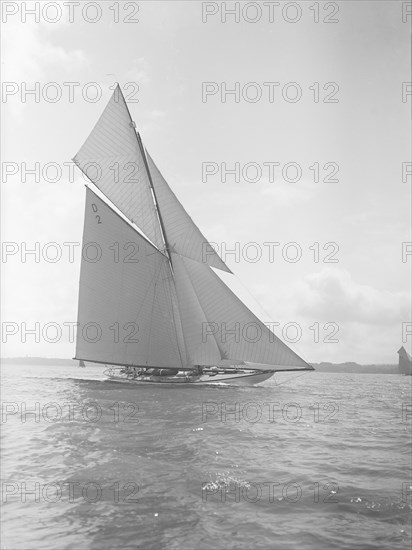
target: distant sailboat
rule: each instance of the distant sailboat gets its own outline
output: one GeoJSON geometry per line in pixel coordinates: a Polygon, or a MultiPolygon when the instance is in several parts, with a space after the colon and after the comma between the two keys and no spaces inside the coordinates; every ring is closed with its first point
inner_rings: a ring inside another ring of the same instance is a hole
{"type": "Polygon", "coordinates": [[[403,346],[398,350],[399,360],[398,366],[400,374],[412,375],[412,357],[408,353],[403,346]]]}
{"type": "Polygon", "coordinates": [[[79,363],[79,367],[84,368],[85,368],[86,365],[85,364],[83,360],[80,360],[79,363]]]}
{"type": "Polygon", "coordinates": [[[76,345],[76,358],[110,366],[106,373],[110,379],[135,383],[224,383],[247,385],[263,382],[278,371],[313,370],[312,366],[307,363],[271,332],[226,285],[212,268],[232,273],[196,226],[174,194],[145,148],[131,116],[119,85],[83,146],[73,160],[93,184],[93,189],[87,186],[79,296],[78,318],[79,326],[76,345]]]}

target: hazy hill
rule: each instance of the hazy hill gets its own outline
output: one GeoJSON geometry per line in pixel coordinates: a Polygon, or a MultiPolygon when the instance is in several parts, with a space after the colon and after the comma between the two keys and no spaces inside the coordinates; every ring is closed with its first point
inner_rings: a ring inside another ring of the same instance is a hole
{"type": "Polygon", "coordinates": [[[6,358],[1,358],[1,363],[8,364],[34,365],[41,365],[74,366],[78,365],[78,361],[72,359],[58,358],[26,357],[6,358]]]}
{"type": "Polygon", "coordinates": [[[313,367],[318,371],[323,372],[336,372],[343,373],[341,372],[352,373],[370,373],[393,374],[399,374],[398,368],[398,364],[380,364],[360,365],[354,362],[347,362],[338,364],[334,364],[329,362],[322,362],[318,364],[312,363],[313,367]]]}
{"type": "MultiPolygon", "coordinates": [[[[355,373],[371,373],[394,374],[399,374],[398,368],[398,364],[379,364],[361,365],[354,362],[347,362],[338,364],[334,364],[329,362],[323,362],[319,363],[311,363],[318,372],[355,373]]],[[[78,366],[78,361],[72,359],[56,358],[26,357],[18,357],[16,358],[2,358],[1,362],[5,364],[38,365],[73,366],[78,366]]],[[[88,363],[88,366],[92,366],[92,363],[88,363]]],[[[95,365],[98,366],[103,367],[103,365],[95,365]]]]}

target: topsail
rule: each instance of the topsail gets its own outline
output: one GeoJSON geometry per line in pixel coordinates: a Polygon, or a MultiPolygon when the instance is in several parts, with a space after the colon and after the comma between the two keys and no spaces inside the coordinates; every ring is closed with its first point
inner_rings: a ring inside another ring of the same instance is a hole
{"type": "Polygon", "coordinates": [[[210,245],[180,203],[148,154],[149,173],[145,165],[145,153],[138,140],[130,114],[120,88],[117,87],[103,113],[83,146],[73,159],[76,164],[85,174],[130,221],[135,223],[150,240],[159,248],[163,248],[162,233],[151,191],[152,181],[165,226],[169,243],[173,251],[198,261],[203,261],[214,267],[230,272],[229,268],[224,263],[210,245]]]}

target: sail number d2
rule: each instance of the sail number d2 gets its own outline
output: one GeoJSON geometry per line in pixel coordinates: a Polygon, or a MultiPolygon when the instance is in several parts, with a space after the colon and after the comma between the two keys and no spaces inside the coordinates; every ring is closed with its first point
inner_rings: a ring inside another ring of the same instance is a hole
{"type": "Polygon", "coordinates": [[[97,214],[98,210],[97,204],[93,203],[92,202],[91,207],[94,213],[96,213],[96,214],[95,218],[97,219],[97,223],[100,224],[102,223],[100,217],[101,216],[97,214]]]}

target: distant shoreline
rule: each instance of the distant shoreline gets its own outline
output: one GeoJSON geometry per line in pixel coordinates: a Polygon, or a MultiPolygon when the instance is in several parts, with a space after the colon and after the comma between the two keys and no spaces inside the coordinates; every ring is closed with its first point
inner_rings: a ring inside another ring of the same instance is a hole
{"type": "MultiPolygon", "coordinates": [[[[349,362],[337,364],[325,362],[319,363],[311,363],[315,370],[319,372],[345,373],[384,374],[399,374],[398,364],[377,364],[361,365],[354,362],[349,362]]],[[[0,358],[1,364],[27,365],[40,366],[44,365],[65,366],[78,366],[78,361],[73,359],[57,358],[25,357],[16,357],[12,358],[0,358]]],[[[89,362],[88,366],[93,366],[89,362]]],[[[95,365],[101,367],[103,365],[95,365]]]]}

